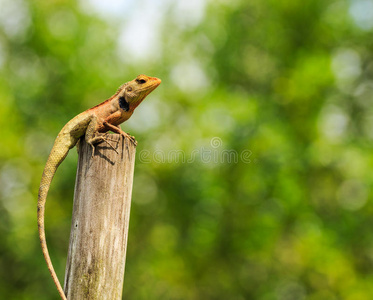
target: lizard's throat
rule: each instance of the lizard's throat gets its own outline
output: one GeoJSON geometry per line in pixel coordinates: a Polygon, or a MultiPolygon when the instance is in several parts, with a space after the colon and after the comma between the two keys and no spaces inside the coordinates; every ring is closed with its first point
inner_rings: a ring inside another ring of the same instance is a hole
{"type": "Polygon", "coordinates": [[[130,99],[128,102],[123,96],[119,98],[119,104],[120,108],[126,112],[130,111],[134,111],[135,108],[143,101],[146,96],[147,95],[142,95],[144,96],[140,96],[134,99],[130,99]]]}
{"type": "Polygon", "coordinates": [[[129,110],[132,111],[142,102],[151,91],[152,90],[145,90],[141,92],[135,99],[131,99],[129,102],[129,110]]]}
{"type": "Polygon", "coordinates": [[[129,105],[129,111],[133,111],[146,97],[146,96],[154,90],[159,84],[157,81],[156,83],[149,86],[145,88],[140,91],[138,97],[135,98],[128,101],[129,105]]]}
{"type": "Polygon", "coordinates": [[[132,111],[143,101],[146,96],[147,95],[143,95],[145,96],[139,97],[136,99],[135,99],[129,103],[129,110],[132,111]]]}

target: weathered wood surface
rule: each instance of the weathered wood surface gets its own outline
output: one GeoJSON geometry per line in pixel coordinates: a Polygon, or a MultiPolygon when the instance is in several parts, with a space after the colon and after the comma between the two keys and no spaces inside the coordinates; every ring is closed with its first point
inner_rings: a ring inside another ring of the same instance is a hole
{"type": "Polygon", "coordinates": [[[91,147],[82,140],[80,142],[79,158],[75,189],[70,241],[66,269],[64,290],[69,300],[122,300],[122,289],[123,285],[131,200],[135,157],[135,146],[128,140],[116,134],[111,134],[109,143],[116,147],[118,154],[106,143],[97,144],[93,157],[91,147]]]}

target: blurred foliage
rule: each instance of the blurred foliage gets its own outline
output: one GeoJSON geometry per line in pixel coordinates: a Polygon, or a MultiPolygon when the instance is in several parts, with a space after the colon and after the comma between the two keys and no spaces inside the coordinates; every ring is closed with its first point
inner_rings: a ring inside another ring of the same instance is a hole
{"type": "MultiPolygon", "coordinates": [[[[1,128],[0,153],[0,294],[2,299],[59,299],[42,256],[37,236],[36,217],[36,196],[43,167],[54,139],[64,124],[75,115],[111,96],[119,85],[141,73],[162,78],[163,83],[137,110],[123,128],[136,136],[139,142],[136,166],[124,292],[124,299],[229,299],[298,300],[373,299],[373,238],[369,228],[373,225],[372,176],[373,159],[371,155],[373,116],[373,4],[373,0],[295,1],[256,0],[174,1],[82,1],[62,0],[46,1],[0,0],[0,122],[1,128]]],[[[49,196],[46,213],[47,238],[53,262],[62,281],[67,254],[77,154],[72,150],[55,177],[49,196]]]]}

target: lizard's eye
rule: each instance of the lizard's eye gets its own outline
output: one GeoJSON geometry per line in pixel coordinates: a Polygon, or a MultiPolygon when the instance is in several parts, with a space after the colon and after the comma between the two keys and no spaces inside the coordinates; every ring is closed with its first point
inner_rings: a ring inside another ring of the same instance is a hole
{"type": "Polygon", "coordinates": [[[127,90],[129,92],[133,91],[132,90],[132,87],[128,87],[127,90]]]}
{"type": "Polygon", "coordinates": [[[144,79],[136,79],[136,81],[138,84],[142,84],[146,83],[146,80],[144,79]]]}

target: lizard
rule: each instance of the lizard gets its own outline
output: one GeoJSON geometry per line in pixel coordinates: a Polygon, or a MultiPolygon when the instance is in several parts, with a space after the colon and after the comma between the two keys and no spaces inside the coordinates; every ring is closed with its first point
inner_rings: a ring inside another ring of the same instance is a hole
{"type": "MultiPolygon", "coordinates": [[[[162,82],[159,78],[142,75],[138,75],[135,79],[120,86],[116,93],[111,97],[105,101],[79,114],[68,122],[59,133],[55,141],[44,168],[39,189],[37,208],[37,218],[39,237],[43,254],[49,270],[59,293],[63,300],[67,300],[51,261],[47,246],[44,225],[45,205],[48,192],[53,178],[59,165],[63,162],[70,149],[74,147],[83,136],[88,144],[92,147],[92,156],[94,155],[95,145],[107,140],[108,131],[112,131],[130,139],[136,146],[137,142],[120,128],[120,124],[129,119],[132,115],[135,109],[144,99],[149,94],[162,82]]],[[[116,149],[108,142],[109,146],[116,149]]]]}

